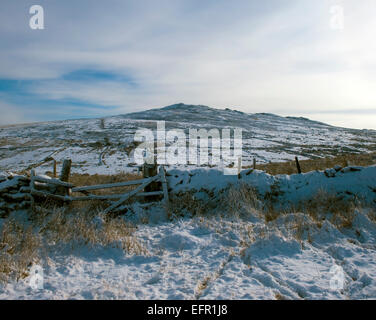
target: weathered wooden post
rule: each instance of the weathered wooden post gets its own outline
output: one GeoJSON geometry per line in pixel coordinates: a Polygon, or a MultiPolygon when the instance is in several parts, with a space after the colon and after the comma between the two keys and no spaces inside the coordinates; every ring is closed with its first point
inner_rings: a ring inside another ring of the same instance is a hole
{"type": "Polygon", "coordinates": [[[301,171],[301,169],[298,158],[296,155],[295,159],[298,173],[299,174],[303,173],[301,171]]]}
{"type": "Polygon", "coordinates": [[[238,179],[241,179],[241,175],[239,174],[241,174],[242,164],[242,160],[241,156],[239,157],[238,158],[238,163],[237,167],[238,171],[238,179]]]}
{"type": "MultiPolygon", "coordinates": [[[[71,170],[71,166],[72,162],[71,159],[65,159],[63,162],[63,164],[59,179],[62,181],[67,182],[69,181],[70,174],[71,170]]],[[[59,187],[59,194],[60,192],[64,195],[70,195],[71,191],[70,189],[66,189],[65,187],[59,187]]]]}
{"type": "Polygon", "coordinates": [[[167,207],[169,203],[168,188],[166,177],[166,174],[164,166],[162,166],[160,167],[160,171],[162,186],[164,198],[164,203],[167,207]]]}
{"type": "Polygon", "coordinates": [[[253,169],[256,170],[256,158],[253,158],[253,169]]]}
{"type": "Polygon", "coordinates": [[[30,173],[30,192],[31,208],[32,212],[36,211],[35,210],[35,200],[33,195],[34,187],[34,178],[36,174],[34,169],[32,169],[30,173]]]}
{"type": "Polygon", "coordinates": [[[146,178],[148,178],[157,175],[157,168],[156,164],[144,164],[143,167],[143,177],[146,178]]]}
{"type": "Polygon", "coordinates": [[[56,178],[57,178],[57,164],[56,160],[53,160],[53,177],[56,178]]]}
{"type": "Polygon", "coordinates": [[[106,119],[102,118],[100,120],[100,127],[101,129],[105,129],[105,120],[106,119]]]}
{"type": "MultiPolygon", "coordinates": [[[[156,163],[152,164],[146,164],[146,162],[143,166],[143,176],[144,178],[148,178],[156,176],[158,173],[158,168],[156,163]]],[[[144,188],[144,192],[149,192],[160,191],[160,182],[156,181],[155,181],[151,183],[144,188]]],[[[148,199],[153,201],[158,199],[158,196],[148,196],[148,199]]]]}

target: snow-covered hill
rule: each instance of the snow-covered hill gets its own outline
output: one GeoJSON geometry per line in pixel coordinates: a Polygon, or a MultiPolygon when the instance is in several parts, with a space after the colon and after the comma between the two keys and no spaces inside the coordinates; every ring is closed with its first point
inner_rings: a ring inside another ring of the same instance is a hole
{"type": "MultiPolygon", "coordinates": [[[[297,156],[303,159],[332,156],[345,152],[363,153],[376,150],[376,131],[368,130],[358,130],[335,127],[304,118],[284,117],[266,113],[250,114],[228,109],[216,109],[203,106],[176,104],[167,107],[105,118],[102,124],[101,119],[87,119],[59,121],[2,127],[0,131],[0,172],[22,170],[51,156],[59,161],[68,157],[73,160],[73,171],[92,173],[112,173],[134,170],[132,154],[134,134],[138,128],[146,128],[156,131],[156,121],[162,120],[166,121],[166,130],[175,129],[203,128],[232,129],[243,128],[243,165],[250,165],[254,156],[259,163],[290,160],[297,156]]],[[[38,168],[43,173],[47,170],[51,170],[51,164],[38,168]]]]}
{"type": "MultiPolygon", "coordinates": [[[[28,211],[13,210],[8,218],[0,219],[0,228],[13,219],[25,225],[28,231],[31,223],[37,238],[35,252],[42,252],[37,262],[43,271],[44,281],[43,289],[34,289],[30,284],[33,274],[25,273],[18,281],[11,279],[4,285],[0,284],[0,299],[275,299],[376,299],[376,224],[376,166],[335,168],[301,174],[272,176],[260,170],[244,169],[240,175],[225,176],[218,168],[181,167],[168,169],[168,183],[170,190],[169,210],[160,201],[148,204],[131,203],[120,220],[135,226],[132,236],[135,252],[123,246],[119,239],[109,243],[81,241],[82,231],[71,240],[58,234],[50,240],[44,233],[48,224],[42,220],[42,227],[30,217],[28,211]]],[[[70,157],[73,161],[73,171],[105,173],[134,170],[130,152],[135,131],[142,127],[156,130],[156,121],[166,120],[166,130],[172,129],[240,127],[244,129],[243,163],[250,162],[254,156],[261,162],[290,159],[296,155],[307,158],[330,156],[342,152],[365,152],[374,150],[376,141],[375,132],[334,127],[302,118],[286,118],[268,114],[246,114],[231,110],[219,110],[201,106],[190,106],[179,104],[160,109],[106,118],[103,123],[99,119],[52,122],[2,128],[0,132],[1,149],[0,170],[7,171],[21,170],[48,157],[60,160],[70,157]]],[[[6,237],[0,247],[0,259],[12,262],[16,258],[5,242],[18,237],[6,237]]],[[[90,208],[90,227],[103,228],[106,218],[90,208]]],[[[63,213],[65,226],[69,214],[76,218],[79,212],[68,212],[63,213]]],[[[0,189],[6,190],[13,182],[3,181],[0,189]]],[[[50,164],[36,169],[41,173],[51,169],[50,164]]],[[[62,213],[58,211],[47,213],[51,220],[62,213]]],[[[53,226],[49,232],[60,229],[53,226]]]]}

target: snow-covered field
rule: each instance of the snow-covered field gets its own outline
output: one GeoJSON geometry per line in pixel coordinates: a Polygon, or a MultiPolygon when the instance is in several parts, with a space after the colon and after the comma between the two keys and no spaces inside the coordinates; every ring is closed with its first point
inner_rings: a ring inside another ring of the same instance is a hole
{"type": "MultiPolygon", "coordinates": [[[[182,166],[167,168],[170,194],[176,207],[168,214],[161,202],[143,206],[136,202],[122,218],[136,226],[134,237],[142,248],[134,253],[119,249],[116,245],[87,245],[46,243],[39,264],[43,273],[43,288],[35,289],[32,285],[35,274],[31,273],[17,281],[13,279],[6,284],[0,284],[0,299],[376,299],[376,166],[336,168],[302,174],[272,176],[258,170],[243,170],[240,175],[227,176],[218,168],[182,166]],[[327,195],[356,204],[348,213],[337,208],[337,216],[326,205],[327,195]],[[278,214],[268,219],[265,206],[272,203],[278,214]],[[311,211],[302,207],[302,203],[311,207],[311,211]],[[252,198],[253,190],[257,192],[257,198],[252,198]],[[337,217],[346,219],[338,224],[337,217]]],[[[139,127],[156,130],[156,121],[166,121],[166,129],[213,128],[243,128],[243,165],[249,165],[255,157],[259,163],[290,160],[297,156],[301,159],[332,156],[344,152],[363,153],[375,150],[376,132],[371,130],[356,130],[334,127],[303,118],[281,117],[270,114],[247,114],[233,110],[219,110],[206,107],[179,104],[160,109],[106,118],[50,122],[0,128],[0,174],[24,170],[51,156],[60,163],[65,157],[73,160],[73,172],[108,174],[137,171],[132,158],[133,135],[139,127]]],[[[37,173],[42,174],[51,169],[51,163],[37,167],[37,173]]],[[[12,218],[25,219],[27,212],[12,212],[12,218]]],[[[0,254],[9,254],[9,247],[0,243],[0,254]]],[[[6,181],[0,183],[0,190],[6,189],[6,181]]],[[[0,228],[7,220],[0,219],[0,228]]]]}
{"type": "MultiPolygon", "coordinates": [[[[352,236],[341,233],[329,223],[324,224],[321,230],[312,232],[312,244],[306,240],[298,241],[276,226],[266,226],[261,222],[227,219],[183,219],[174,223],[140,226],[136,236],[149,248],[149,254],[144,256],[128,256],[118,249],[101,248],[93,249],[81,248],[68,253],[52,254],[44,267],[44,289],[34,290],[29,285],[29,278],[10,284],[0,291],[0,299],[275,299],[279,297],[294,299],[376,299],[376,250],[375,245],[376,227],[361,213],[357,214],[357,224],[367,236],[367,241],[361,242],[352,236]],[[344,288],[335,290],[330,288],[331,268],[336,264],[344,269],[344,288]],[[242,243],[248,228],[263,230],[263,235],[249,244],[242,243]]],[[[277,221],[284,227],[288,227],[287,221],[277,221]]],[[[286,215],[283,220],[293,219],[293,215],[286,215]]]]}
{"type": "MultiPolygon", "coordinates": [[[[304,118],[282,117],[271,114],[249,114],[229,109],[223,110],[200,106],[178,104],[159,109],[154,109],[142,112],[105,118],[103,123],[98,119],[69,120],[4,127],[0,128],[0,172],[25,170],[31,165],[38,163],[50,156],[59,162],[68,157],[72,159],[74,172],[87,173],[112,174],[120,172],[132,172],[138,169],[131,165],[134,163],[131,146],[137,129],[145,128],[157,131],[157,121],[165,121],[166,131],[173,129],[183,129],[187,133],[189,128],[204,128],[208,130],[215,128],[220,131],[225,128],[233,129],[243,128],[243,147],[242,162],[244,166],[251,165],[254,157],[260,163],[291,160],[297,155],[301,160],[337,155],[343,152],[363,153],[376,150],[376,132],[372,130],[358,130],[335,127],[304,118]]],[[[38,173],[44,173],[52,168],[50,162],[37,168],[38,173]]],[[[186,166],[190,170],[193,166],[186,166]]]]}
{"type": "Polygon", "coordinates": [[[183,171],[170,171],[169,184],[174,186],[179,200],[179,192],[190,191],[192,199],[218,203],[212,210],[207,210],[204,215],[190,216],[189,210],[183,210],[171,221],[160,203],[142,209],[136,202],[125,219],[133,222],[138,227],[134,235],[144,248],[143,254],[129,254],[118,248],[98,246],[91,248],[84,246],[49,247],[48,258],[41,262],[44,274],[44,289],[34,289],[30,287],[31,275],[17,282],[13,281],[0,289],[0,299],[376,299],[376,165],[365,168],[357,167],[332,170],[330,175],[319,172],[288,176],[284,175],[274,177],[260,171],[249,173],[243,170],[241,179],[231,176],[225,176],[218,170],[200,169],[189,172],[183,171]],[[317,191],[330,193],[338,197],[348,197],[364,205],[353,208],[351,225],[338,226],[329,212],[322,211],[319,220],[297,210],[288,210],[269,222],[265,220],[264,212],[229,190],[241,190],[242,186],[257,188],[260,200],[274,192],[275,202],[287,208],[297,204],[303,199],[309,200],[317,191]]]}

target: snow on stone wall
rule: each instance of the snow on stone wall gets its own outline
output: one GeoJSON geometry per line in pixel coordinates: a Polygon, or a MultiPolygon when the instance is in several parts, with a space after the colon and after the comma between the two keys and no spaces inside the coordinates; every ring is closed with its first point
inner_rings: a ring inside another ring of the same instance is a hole
{"type": "MultiPolygon", "coordinates": [[[[186,171],[182,171],[174,169],[169,171],[167,177],[169,192],[177,194],[185,192],[204,193],[212,197],[218,195],[221,191],[233,185],[245,184],[256,189],[261,196],[270,195],[274,191],[278,191],[273,195],[280,205],[288,205],[309,199],[320,190],[343,197],[348,197],[368,203],[376,205],[376,166],[362,167],[348,167],[342,168],[338,166],[322,171],[316,171],[300,174],[273,176],[259,170],[245,170],[241,172],[240,176],[224,175],[221,170],[205,168],[186,171]]],[[[27,209],[30,205],[30,180],[27,176],[11,175],[7,176],[0,176],[0,217],[14,210],[27,209]]]]}
{"type": "Polygon", "coordinates": [[[279,175],[273,176],[259,170],[245,170],[241,172],[240,177],[224,175],[223,172],[217,169],[197,169],[189,171],[169,170],[167,179],[170,192],[177,193],[190,191],[197,192],[216,193],[233,185],[244,183],[255,188],[262,197],[274,190],[278,190],[278,201],[283,204],[296,203],[310,198],[320,190],[323,190],[330,194],[334,194],[345,197],[350,197],[370,203],[376,204],[376,166],[362,167],[357,167],[353,166],[343,168],[337,165],[335,168],[324,170],[326,171],[314,171],[302,174],[284,175],[279,175]]]}
{"type": "Polygon", "coordinates": [[[25,209],[29,207],[31,203],[30,198],[30,190],[29,186],[30,184],[30,180],[27,176],[13,175],[7,176],[0,176],[0,217],[4,216],[12,211],[25,209]]]}

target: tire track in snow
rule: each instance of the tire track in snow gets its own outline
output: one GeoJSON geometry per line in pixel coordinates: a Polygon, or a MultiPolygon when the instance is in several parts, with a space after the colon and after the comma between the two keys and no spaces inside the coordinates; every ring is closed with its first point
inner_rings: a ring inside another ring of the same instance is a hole
{"type": "Polygon", "coordinates": [[[205,294],[208,290],[210,285],[211,285],[223,274],[224,270],[228,264],[229,263],[231,262],[235,254],[234,252],[231,252],[225,261],[222,262],[218,270],[214,272],[214,273],[213,277],[207,277],[202,280],[199,286],[205,284],[205,286],[201,291],[199,287],[198,289],[195,293],[194,298],[196,300],[198,300],[205,295],[205,294]]]}

